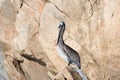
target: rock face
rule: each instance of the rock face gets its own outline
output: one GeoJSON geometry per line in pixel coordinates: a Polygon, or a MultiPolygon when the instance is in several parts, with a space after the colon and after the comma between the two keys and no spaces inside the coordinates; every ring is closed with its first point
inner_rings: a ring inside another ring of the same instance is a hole
{"type": "Polygon", "coordinates": [[[2,51],[2,46],[0,44],[0,80],[8,80],[8,76],[4,66],[4,57],[2,51]]]}
{"type": "Polygon", "coordinates": [[[0,0],[0,46],[1,44],[0,51],[0,80],[52,80],[50,79],[57,80],[65,80],[63,79],[72,80],[78,80],[78,79],[82,80],[80,76],[79,77],[77,73],[73,72],[71,66],[70,69],[66,68],[67,64],[59,55],[56,48],[58,47],[56,45],[58,33],[58,25],[60,21],[65,21],[66,25],[66,30],[64,36],[64,42],[70,46],[78,52],[81,58],[82,71],[85,73],[89,80],[120,80],[120,26],[120,9],[119,0],[0,0]],[[1,69],[1,65],[3,66],[1,69]]]}

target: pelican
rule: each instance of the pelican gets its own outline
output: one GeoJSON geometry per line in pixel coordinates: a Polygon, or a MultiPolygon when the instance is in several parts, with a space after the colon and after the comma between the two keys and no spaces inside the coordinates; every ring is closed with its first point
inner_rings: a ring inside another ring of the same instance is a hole
{"type": "Polygon", "coordinates": [[[78,53],[73,49],[66,44],[65,43],[63,39],[63,35],[65,30],[66,25],[65,27],[65,22],[61,21],[59,25],[59,30],[57,42],[58,50],[58,52],[63,59],[68,62],[68,66],[70,66],[70,64],[75,64],[80,70],[81,68],[80,57],[78,53]]]}

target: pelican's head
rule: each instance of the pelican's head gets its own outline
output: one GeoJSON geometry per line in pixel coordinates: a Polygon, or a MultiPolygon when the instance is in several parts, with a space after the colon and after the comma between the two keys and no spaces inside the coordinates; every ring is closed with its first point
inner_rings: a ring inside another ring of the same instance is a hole
{"type": "Polygon", "coordinates": [[[65,22],[61,21],[59,25],[59,28],[61,28],[65,27],[65,22]]]}

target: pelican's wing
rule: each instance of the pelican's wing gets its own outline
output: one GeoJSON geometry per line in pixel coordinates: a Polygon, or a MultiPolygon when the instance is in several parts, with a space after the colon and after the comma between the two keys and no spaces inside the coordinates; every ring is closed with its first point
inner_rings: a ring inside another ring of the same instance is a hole
{"type": "Polygon", "coordinates": [[[68,56],[69,56],[72,61],[74,61],[77,59],[78,61],[80,58],[77,52],[73,49],[67,45],[65,44],[63,48],[64,48],[64,50],[68,56]],[[74,59],[75,60],[73,60],[73,59],[74,59]]]}

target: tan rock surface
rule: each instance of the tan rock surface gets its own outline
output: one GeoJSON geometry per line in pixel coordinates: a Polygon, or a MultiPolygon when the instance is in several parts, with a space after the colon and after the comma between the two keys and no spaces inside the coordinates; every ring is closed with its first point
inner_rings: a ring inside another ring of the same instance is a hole
{"type": "MultiPolygon", "coordinates": [[[[64,39],[67,44],[76,50],[79,54],[81,58],[82,70],[90,80],[119,80],[120,78],[120,26],[120,9],[119,0],[63,0],[0,0],[0,44],[2,47],[2,54],[1,61],[4,56],[4,69],[8,73],[6,79],[11,80],[49,80],[54,79],[59,80],[63,80],[67,77],[67,80],[73,80],[80,79],[80,76],[78,79],[76,73],[71,75],[71,70],[66,69],[67,64],[59,55],[57,51],[57,47],[56,43],[58,34],[58,25],[60,21],[65,21],[66,25],[66,30],[64,35],[64,39]],[[76,77],[72,76],[75,75],[76,77]]],[[[7,74],[5,74],[1,79],[7,74]]]]}

